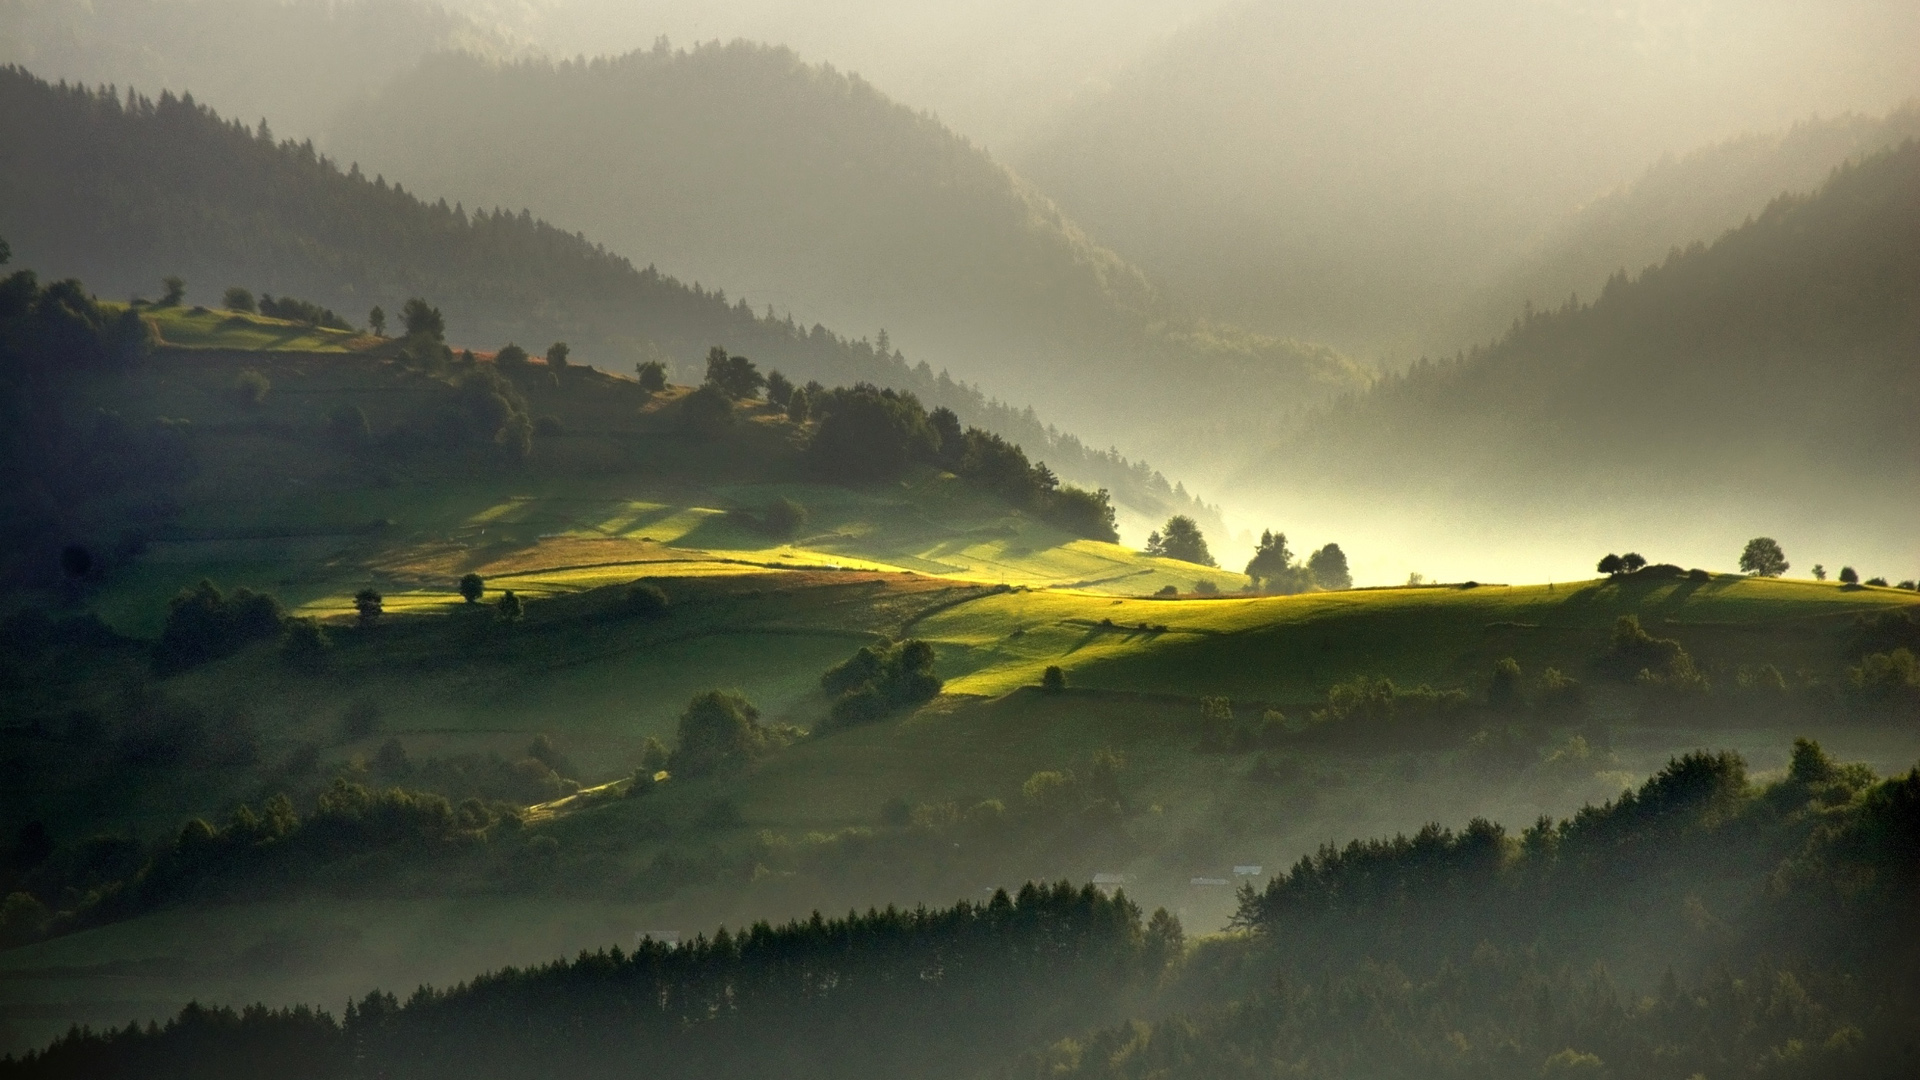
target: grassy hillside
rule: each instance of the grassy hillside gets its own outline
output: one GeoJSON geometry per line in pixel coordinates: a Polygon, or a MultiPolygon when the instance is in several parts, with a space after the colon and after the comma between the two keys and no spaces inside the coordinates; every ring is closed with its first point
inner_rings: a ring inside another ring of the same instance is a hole
{"type": "Polygon", "coordinates": [[[661,48],[583,63],[493,64],[475,57],[439,57],[346,116],[329,148],[418,188],[481,205],[527,205],[620,251],[841,327],[885,329],[912,354],[1037,406],[1075,429],[1191,468],[1217,448],[1219,428],[1163,407],[1168,371],[1178,371],[1183,394],[1214,416],[1257,422],[1364,383],[1362,371],[1328,349],[1203,324],[1079,227],[1038,191],[931,116],[914,112],[857,78],[804,62],[788,50],[737,42],[678,51],[661,48]],[[535,161],[568,162],[567,168],[526,168],[535,161]]]}
{"type": "Polygon", "coordinates": [[[708,349],[719,344],[796,378],[843,386],[864,380],[910,392],[1016,441],[1070,479],[1108,489],[1145,519],[1160,520],[1173,511],[1215,516],[1147,464],[1090,447],[1027,409],[1010,406],[896,351],[729,300],[724,289],[693,287],[520,212],[434,204],[316,154],[310,143],[275,142],[268,130],[227,122],[193,101],[163,93],[158,101],[48,84],[17,68],[0,69],[0,190],[0,229],[17,261],[50,279],[77,276],[104,296],[153,295],[163,275],[185,278],[188,302],[214,303],[229,285],[296,297],[334,309],[359,326],[376,304],[396,319],[409,297],[424,297],[443,310],[456,339],[487,352],[513,341],[537,352],[556,339],[571,343],[575,363],[627,374],[640,362],[662,362],[679,381],[697,380],[708,349]]]}

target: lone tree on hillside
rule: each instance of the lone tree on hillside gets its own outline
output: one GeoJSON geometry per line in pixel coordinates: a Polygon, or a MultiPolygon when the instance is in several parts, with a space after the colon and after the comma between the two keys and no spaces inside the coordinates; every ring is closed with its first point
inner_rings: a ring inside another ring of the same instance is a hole
{"type": "Polygon", "coordinates": [[[371,587],[366,587],[357,592],[354,598],[354,607],[362,623],[369,624],[376,620],[383,612],[383,598],[381,593],[371,587]]]}
{"type": "Polygon", "coordinates": [[[811,396],[804,388],[795,388],[792,393],[788,402],[786,411],[788,419],[795,424],[805,424],[810,421],[812,414],[811,396]]]}
{"type": "Polygon", "coordinates": [[[1843,566],[1839,573],[1838,578],[1839,582],[1846,585],[1857,585],[1860,579],[1856,570],[1850,566],[1843,566]]]}
{"type": "Polygon", "coordinates": [[[1620,557],[1621,565],[1624,572],[1633,573],[1647,566],[1647,560],[1641,555],[1635,552],[1630,552],[1620,557]]]}
{"type": "Polygon", "coordinates": [[[713,346],[708,353],[705,383],[736,399],[756,398],[767,381],[751,360],[743,356],[729,356],[725,347],[713,346]]]}
{"type": "Polygon", "coordinates": [[[510,625],[520,620],[524,613],[524,605],[520,598],[511,590],[505,590],[497,603],[499,617],[510,625]]]}
{"type": "Polygon", "coordinates": [[[1748,542],[1739,560],[1739,568],[1742,572],[1761,577],[1778,577],[1785,573],[1790,567],[1779,544],[1773,538],[1757,537],[1748,542]]]}
{"type": "Polygon", "coordinates": [[[1175,515],[1169,518],[1161,530],[1150,535],[1146,550],[1147,554],[1213,567],[1218,565],[1210,553],[1204,536],[1194,519],[1185,515],[1175,515]]]}
{"type": "Polygon", "coordinates": [[[496,352],[495,357],[496,368],[502,371],[512,371],[524,368],[528,362],[528,355],[523,348],[514,343],[508,343],[496,352]]]}
{"type": "Polygon", "coordinates": [[[1816,564],[1812,569],[1811,573],[1816,581],[1823,582],[1827,579],[1827,573],[1823,564],[1816,564]]]}
{"type": "Polygon", "coordinates": [[[1336,543],[1329,543],[1309,557],[1307,565],[1315,580],[1321,588],[1331,590],[1346,590],[1352,588],[1353,582],[1347,559],[1342,550],[1336,543]]]}
{"type": "Polygon", "coordinates": [[[558,341],[549,346],[545,356],[549,369],[555,372],[564,372],[569,365],[570,348],[566,342],[558,341]]]}
{"type": "MultiPolygon", "coordinates": [[[[1260,538],[1255,553],[1243,571],[1263,591],[1293,592],[1299,590],[1287,588],[1288,580],[1294,573],[1294,559],[1285,534],[1264,530],[1260,538]]],[[[1162,538],[1163,548],[1166,541],[1162,538]]]]}
{"type": "Polygon", "coordinates": [[[1624,571],[1624,563],[1621,557],[1616,554],[1609,553],[1599,561],[1596,568],[1599,572],[1612,576],[1616,576],[1624,571]]]}
{"type": "Polygon", "coordinates": [[[460,579],[458,588],[460,594],[468,604],[477,604],[483,596],[485,591],[484,579],[477,573],[469,572],[460,579]]]}
{"type": "Polygon", "coordinates": [[[665,364],[656,360],[642,361],[636,365],[636,374],[640,388],[648,393],[656,393],[664,390],[667,384],[665,364]]]}
{"type": "Polygon", "coordinates": [[[769,743],[768,733],[758,724],[759,710],[743,696],[735,692],[714,690],[695,696],[679,720],[677,745],[669,760],[669,768],[676,774],[692,777],[743,764],[764,751],[769,743]]]}
{"type": "Polygon", "coordinates": [[[766,377],[767,398],[771,403],[784,409],[789,405],[795,386],[787,377],[777,370],[771,370],[766,377]]]}
{"type": "Polygon", "coordinates": [[[1067,681],[1063,669],[1057,665],[1050,665],[1044,670],[1041,683],[1042,690],[1049,693],[1060,693],[1065,691],[1067,687],[1067,681]]]}
{"type": "Polygon", "coordinates": [[[254,295],[247,288],[235,286],[227,289],[223,295],[222,306],[229,310],[250,313],[256,311],[256,303],[254,295]]]}
{"type": "Polygon", "coordinates": [[[423,298],[415,297],[408,300],[403,308],[402,318],[408,337],[429,339],[434,342],[442,342],[445,334],[445,320],[439,309],[431,305],[423,298]]]}
{"type": "Polygon", "coordinates": [[[386,325],[387,317],[383,307],[376,305],[368,313],[368,324],[374,336],[384,338],[386,334],[386,325]]]}
{"type": "Polygon", "coordinates": [[[157,305],[165,308],[178,306],[183,302],[186,286],[185,280],[177,276],[168,276],[162,279],[163,294],[157,305]]]}

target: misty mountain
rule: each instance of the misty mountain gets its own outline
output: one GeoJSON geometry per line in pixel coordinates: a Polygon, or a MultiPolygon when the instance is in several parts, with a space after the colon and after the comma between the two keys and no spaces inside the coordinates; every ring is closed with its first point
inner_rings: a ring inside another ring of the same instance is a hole
{"type": "Polygon", "coordinates": [[[1728,504],[1762,506],[1775,525],[1810,520],[1851,529],[1852,544],[1887,542],[1911,555],[1915,511],[1902,493],[1920,473],[1920,367],[1920,143],[1910,142],[1837,171],[1815,195],[1779,197],[1752,221],[1709,245],[1696,244],[1632,279],[1616,273],[1594,301],[1526,315],[1497,343],[1443,362],[1426,361],[1325,413],[1244,475],[1248,483],[1278,489],[1337,491],[1343,499],[1448,500],[1454,520],[1507,515],[1519,504],[1537,513],[1594,513],[1665,526],[1728,504]]]}
{"type": "Polygon", "coordinates": [[[1218,446],[1223,420],[1248,424],[1362,384],[1364,373],[1328,349],[1210,326],[1193,319],[1141,272],[1089,238],[1048,199],[939,121],[895,102],[859,78],[804,63],[789,50],[739,43],[676,51],[667,47],[586,62],[496,64],[468,56],[438,56],[349,114],[328,144],[345,157],[425,190],[479,204],[530,205],[565,228],[584,229],[610,248],[838,326],[884,329],[913,353],[1026,400],[1092,434],[1194,461],[1197,437],[1218,446]],[[1203,422],[1164,408],[1165,395],[1173,390],[1211,412],[1203,422]]]}
{"type": "Polygon", "coordinates": [[[15,63],[50,78],[134,88],[151,95],[166,90],[191,93],[201,102],[250,122],[263,117],[286,133],[306,136],[318,132],[343,103],[376,87],[432,52],[454,49],[501,57],[525,51],[519,41],[487,24],[424,0],[0,0],[0,64],[15,63]]]}
{"type": "Polygon", "coordinates": [[[1017,441],[1064,476],[1111,489],[1115,497],[1150,517],[1175,510],[1213,516],[1145,464],[1091,448],[1043,423],[1032,410],[1009,407],[885,346],[753,312],[744,303],[632,263],[531,216],[423,202],[399,186],[336,166],[307,143],[275,142],[268,131],[226,121],[190,98],[129,99],[45,82],[17,68],[0,69],[0,234],[11,244],[15,262],[50,278],[77,277],[107,295],[154,293],[162,276],[177,275],[189,282],[188,302],[213,303],[228,285],[296,297],[363,320],[375,304],[394,314],[414,295],[442,308],[454,342],[488,350],[512,341],[537,350],[565,338],[578,361],[625,373],[645,360],[665,361],[684,380],[698,380],[700,359],[717,343],[797,378],[840,384],[868,381],[908,391],[1017,441]]]}
{"type": "Polygon", "coordinates": [[[1420,330],[1506,271],[1570,210],[1635,177],[1652,162],[1746,130],[1776,130],[1814,112],[1885,111],[1920,88],[1920,8],[1894,0],[1790,0],[1750,5],[1565,3],[1496,0],[1440,5],[1405,0],[1372,0],[1334,5],[1264,0],[1196,25],[1062,117],[1054,134],[1013,161],[1094,235],[1218,317],[1253,327],[1406,361],[1420,330]]]}
{"type": "Polygon", "coordinates": [[[1526,303],[1554,307],[1574,294],[1592,297],[1617,270],[1636,270],[1659,261],[1674,248],[1717,237],[1749,219],[1782,192],[1806,192],[1818,188],[1836,166],[1920,136],[1920,104],[1911,103],[1883,117],[1846,116],[1802,122],[1782,132],[1738,136],[1659,163],[1633,183],[1582,207],[1454,319],[1428,334],[1430,342],[1442,351],[1497,336],[1526,303]]]}

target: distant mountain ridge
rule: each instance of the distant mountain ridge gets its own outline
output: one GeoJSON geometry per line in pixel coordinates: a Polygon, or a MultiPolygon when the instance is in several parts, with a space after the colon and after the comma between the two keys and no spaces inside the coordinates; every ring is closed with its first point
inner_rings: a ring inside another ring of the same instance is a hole
{"type": "Polygon", "coordinates": [[[77,277],[107,295],[152,291],[168,273],[187,279],[194,299],[209,300],[230,284],[311,300],[361,321],[375,303],[396,315],[408,296],[424,296],[444,310],[456,340],[490,348],[512,341],[537,349],[558,338],[572,343],[576,360],[627,373],[640,360],[678,361],[691,377],[710,346],[720,344],[797,378],[840,384],[869,381],[914,393],[1018,442],[1071,480],[1110,488],[1116,498],[1147,518],[1176,511],[1218,517],[1148,466],[1089,446],[1045,423],[1031,410],[1007,406],[925,364],[910,366],[898,351],[754,311],[718,291],[685,284],[521,213],[425,203],[398,186],[341,169],[306,144],[275,143],[267,132],[224,120],[188,98],[133,99],[45,82],[18,68],[0,68],[0,232],[13,246],[15,262],[49,277],[77,277]]]}
{"type": "Polygon", "coordinates": [[[1364,385],[1369,374],[1330,349],[1203,323],[1135,267],[1086,235],[1053,201],[938,121],[891,100],[871,85],[780,48],[737,42],[677,50],[666,47],[586,61],[494,63],[467,55],[435,58],[347,115],[328,143],[342,156],[452,198],[534,207],[551,220],[587,231],[609,247],[842,326],[885,328],[914,354],[1020,397],[1090,434],[1118,438],[1184,465],[1217,453],[1222,426],[1272,422],[1279,414],[1364,385]],[[1164,407],[1165,394],[1173,388],[1213,413],[1204,420],[1164,407]]]}
{"type": "Polygon", "coordinates": [[[1596,300],[1527,314],[1499,342],[1441,362],[1426,361],[1319,415],[1241,475],[1248,485],[1416,500],[1444,493],[1463,517],[1500,506],[1525,505],[1534,511],[1607,505],[1614,519],[1655,514],[1657,507],[1751,503],[1777,522],[1814,520],[1885,541],[1920,526],[1912,501],[1901,496],[1920,473],[1920,169],[1920,143],[1912,141],[1836,171],[1816,194],[1780,196],[1753,220],[1710,245],[1695,244],[1636,277],[1614,274],[1596,300]]]}
{"type": "Polygon", "coordinates": [[[1581,207],[1521,261],[1452,320],[1428,333],[1429,345],[1443,352],[1497,335],[1526,303],[1554,307],[1575,293],[1591,298],[1617,270],[1633,273],[1664,258],[1671,249],[1713,239],[1749,220],[1783,192],[1808,193],[1821,185],[1835,167],[1920,137],[1920,100],[1876,118],[1854,114],[1803,121],[1784,131],[1734,137],[1655,164],[1637,181],[1581,207]]]}

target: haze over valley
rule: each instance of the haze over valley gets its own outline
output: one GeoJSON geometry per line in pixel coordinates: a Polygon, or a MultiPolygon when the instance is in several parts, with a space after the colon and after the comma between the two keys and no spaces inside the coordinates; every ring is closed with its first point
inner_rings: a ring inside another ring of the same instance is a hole
{"type": "Polygon", "coordinates": [[[1453,1077],[1910,1077],[1920,987],[1920,423],[1920,8],[1893,0],[1613,3],[1578,0],[869,3],[865,0],[0,0],[0,1079],[757,1078],[922,1080],[1453,1077]]]}

